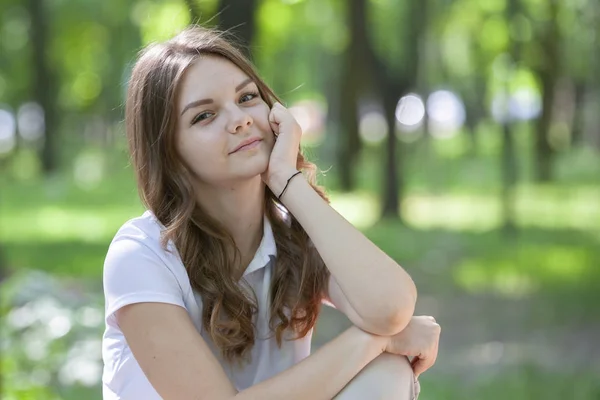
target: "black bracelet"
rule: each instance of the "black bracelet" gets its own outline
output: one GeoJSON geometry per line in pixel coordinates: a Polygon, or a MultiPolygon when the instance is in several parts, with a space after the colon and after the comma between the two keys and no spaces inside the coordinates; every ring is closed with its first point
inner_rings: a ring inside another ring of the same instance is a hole
{"type": "Polygon", "coordinates": [[[299,174],[301,174],[301,171],[298,171],[295,173],[288,179],[286,184],[281,193],[278,197],[279,200],[281,200],[281,198],[283,195],[289,184],[292,179],[293,178],[299,174]]]}

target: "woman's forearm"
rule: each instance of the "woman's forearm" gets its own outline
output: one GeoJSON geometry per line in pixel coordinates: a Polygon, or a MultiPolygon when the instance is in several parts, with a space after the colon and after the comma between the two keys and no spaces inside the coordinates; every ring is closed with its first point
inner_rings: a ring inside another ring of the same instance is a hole
{"type": "Polygon", "coordinates": [[[235,400],[277,400],[284,398],[289,400],[320,399],[329,400],[336,396],[344,387],[355,376],[370,362],[383,353],[385,346],[385,338],[367,333],[355,327],[351,327],[339,336],[323,346],[316,352],[291,368],[267,380],[240,392],[235,396],[235,400]]]}
{"type": "Polygon", "coordinates": [[[316,193],[304,178],[297,177],[291,180],[282,199],[283,203],[299,222],[308,234],[340,288],[348,302],[356,313],[371,326],[381,327],[385,332],[374,332],[380,334],[392,334],[401,330],[407,325],[413,315],[416,298],[416,288],[409,274],[339,214],[316,193]]]}

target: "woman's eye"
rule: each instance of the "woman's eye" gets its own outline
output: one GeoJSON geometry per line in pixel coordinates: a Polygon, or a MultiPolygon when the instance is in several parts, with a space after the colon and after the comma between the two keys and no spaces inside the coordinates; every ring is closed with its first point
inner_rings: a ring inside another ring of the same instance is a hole
{"type": "Polygon", "coordinates": [[[258,93],[247,93],[240,98],[240,102],[247,102],[253,100],[254,98],[258,97],[258,93]]]}
{"type": "Polygon", "coordinates": [[[208,112],[204,112],[199,114],[195,117],[194,117],[191,123],[193,125],[198,122],[200,122],[211,117],[212,115],[212,113],[208,112]]]}

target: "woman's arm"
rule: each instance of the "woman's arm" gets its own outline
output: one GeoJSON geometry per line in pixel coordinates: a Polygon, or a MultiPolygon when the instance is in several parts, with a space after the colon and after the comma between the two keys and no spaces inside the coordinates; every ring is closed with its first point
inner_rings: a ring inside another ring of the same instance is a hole
{"type": "Polygon", "coordinates": [[[332,399],[364,367],[383,352],[389,339],[369,334],[355,327],[349,329],[321,348],[315,353],[289,369],[265,381],[238,393],[203,339],[196,330],[186,311],[178,306],[160,303],[137,303],[123,308],[116,312],[118,322],[137,361],[148,379],[164,400],[250,400],[278,400],[284,397],[289,400],[320,399],[332,399]]]}
{"type": "Polygon", "coordinates": [[[298,151],[302,133],[299,125],[291,113],[280,104],[275,103],[269,115],[269,121],[277,139],[271,154],[267,170],[263,174],[263,180],[276,195],[280,196],[285,206],[301,224],[311,239],[331,273],[328,297],[335,306],[347,315],[354,324],[366,331],[381,335],[392,335],[402,331],[409,322],[413,314],[417,296],[415,284],[410,277],[399,265],[376,246],[324,201],[301,176],[292,178],[282,197],[281,195],[289,179],[295,172],[298,151]]]}
{"type": "Polygon", "coordinates": [[[291,180],[281,200],[306,231],[332,275],[329,284],[328,297],[335,307],[346,314],[355,325],[364,330],[379,335],[392,335],[401,331],[408,323],[413,314],[417,295],[414,283],[408,273],[340,215],[315,192],[305,179],[298,175],[291,180]]]}

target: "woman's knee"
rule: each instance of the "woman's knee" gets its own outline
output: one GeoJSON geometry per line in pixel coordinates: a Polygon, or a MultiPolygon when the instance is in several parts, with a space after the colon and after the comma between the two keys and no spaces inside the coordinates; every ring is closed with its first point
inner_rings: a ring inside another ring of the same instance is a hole
{"type": "Polygon", "coordinates": [[[335,400],[357,400],[361,399],[386,400],[415,400],[418,394],[418,389],[410,363],[406,357],[384,353],[375,359],[370,363],[336,396],[335,400]]]}

